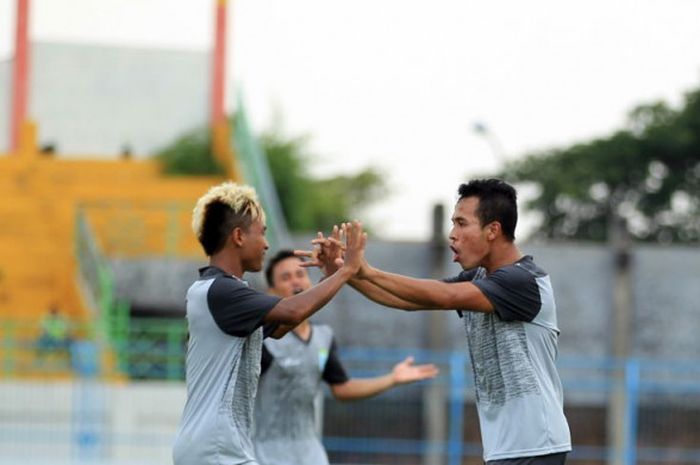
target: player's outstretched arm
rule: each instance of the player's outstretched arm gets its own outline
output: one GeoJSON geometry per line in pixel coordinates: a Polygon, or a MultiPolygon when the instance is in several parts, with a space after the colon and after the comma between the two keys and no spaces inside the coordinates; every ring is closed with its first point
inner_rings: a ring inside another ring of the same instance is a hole
{"type": "Polygon", "coordinates": [[[354,222],[347,226],[347,231],[345,243],[346,253],[346,258],[342,266],[326,279],[307,290],[293,296],[282,299],[270,310],[265,319],[265,323],[277,323],[283,325],[280,329],[274,333],[274,337],[281,337],[283,328],[288,331],[322,308],[360,268],[366,242],[366,237],[360,222],[354,222]]]}
{"type": "Polygon", "coordinates": [[[355,276],[355,279],[367,281],[396,297],[432,309],[441,309],[446,310],[463,309],[472,311],[489,312],[494,311],[491,303],[476,285],[469,282],[450,283],[432,279],[420,279],[387,272],[377,269],[364,262],[362,267],[355,276]]]}
{"type": "Polygon", "coordinates": [[[400,298],[371,283],[371,282],[352,278],[348,283],[351,287],[359,292],[369,299],[379,304],[387,307],[410,311],[415,310],[424,310],[429,309],[429,307],[400,298]]]}
{"type": "MultiPolygon", "coordinates": [[[[344,228],[335,225],[328,237],[324,237],[323,233],[318,232],[316,238],[311,241],[314,246],[313,250],[296,250],[295,255],[309,259],[301,266],[310,267],[319,267],[326,277],[332,274],[344,263],[344,246],[342,240],[344,233],[344,228]]],[[[403,310],[420,310],[429,308],[419,304],[397,297],[368,281],[351,278],[349,284],[356,290],[371,300],[382,305],[403,310]]]]}
{"type": "Polygon", "coordinates": [[[413,357],[408,357],[403,361],[394,366],[391,372],[381,376],[370,378],[350,379],[344,383],[331,385],[331,390],[335,398],[339,400],[359,400],[377,395],[387,390],[397,386],[427,379],[434,378],[439,372],[438,368],[433,364],[415,365],[413,357]]]}

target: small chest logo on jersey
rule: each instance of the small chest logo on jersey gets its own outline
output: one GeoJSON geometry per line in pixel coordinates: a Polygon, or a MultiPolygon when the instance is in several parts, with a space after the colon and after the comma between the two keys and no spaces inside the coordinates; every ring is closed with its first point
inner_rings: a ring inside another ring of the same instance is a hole
{"type": "Polygon", "coordinates": [[[298,366],[301,364],[301,360],[293,358],[284,358],[279,361],[279,365],[284,368],[286,368],[298,366]]]}
{"type": "Polygon", "coordinates": [[[323,349],[319,349],[318,355],[319,369],[323,370],[328,359],[329,353],[328,349],[322,348],[323,349]]]}

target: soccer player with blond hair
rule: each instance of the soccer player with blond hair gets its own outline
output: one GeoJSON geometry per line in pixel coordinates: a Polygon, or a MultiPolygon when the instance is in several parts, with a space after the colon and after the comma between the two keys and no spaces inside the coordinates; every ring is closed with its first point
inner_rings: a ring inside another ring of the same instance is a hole
{"type": "Polygon", "coordinates": [[[265,336],[280,337],[323,307],[358,270],[363,256],[366,237],[359,222],[346,225],[345,262],[338,270],[320,283],[299,294],[283,298],[268,295],[250,288],[243,279],[244,273],[260,271],[268,245],[265,235],[265,214],[252,187],[227,182],[212,188],[198,200],[194,209],[192,227],[209,260],[209,265],[199,270],[199,277],[187,291],[186,315],[189,333],[186,367],[187,398],[174,446],[173,457],[175,465],[221,465],[256,464],[251,437],[254,403],[259,379],[262,342],[265,336]]]}

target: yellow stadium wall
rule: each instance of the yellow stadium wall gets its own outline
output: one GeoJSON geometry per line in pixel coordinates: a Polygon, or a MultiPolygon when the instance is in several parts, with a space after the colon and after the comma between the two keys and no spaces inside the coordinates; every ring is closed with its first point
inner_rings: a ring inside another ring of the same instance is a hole
{"type": "Polygon", "coordinates": [[[108,256],[203,256],[189,226],[191,211],[196,200],[212,185],[223,181],[217,177],[172,177],[162,175],[159,164],[155,161],[116,160],[112,161],[64,159],[22,155],[0,156],[0,308],[0,319],[36,320],[54,304],[76,321],[89,321],[90,311],[79,290],[77,275],[77,261],[74,251],[76,215],[79,209],[85,214],[103,253],[108,256]]]}

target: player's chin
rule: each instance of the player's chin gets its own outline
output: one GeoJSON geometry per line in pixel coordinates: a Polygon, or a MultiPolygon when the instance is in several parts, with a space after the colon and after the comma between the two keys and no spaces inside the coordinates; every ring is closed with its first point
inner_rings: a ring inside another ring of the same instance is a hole
{"type": "Polygon", "coordinates": [[[261,260],[254,262],[249,269],[250,272],[258,272],[262,271],[264,262],[264,258],[259,259],[261,260]]]}
{"type": "Polygon", "coordinates": [[[462,268],[462,269],[466,270],[474,268],[478,265],[475,260],[465,257],[457,256],[454,261],[459,263],[462,268]]]}

